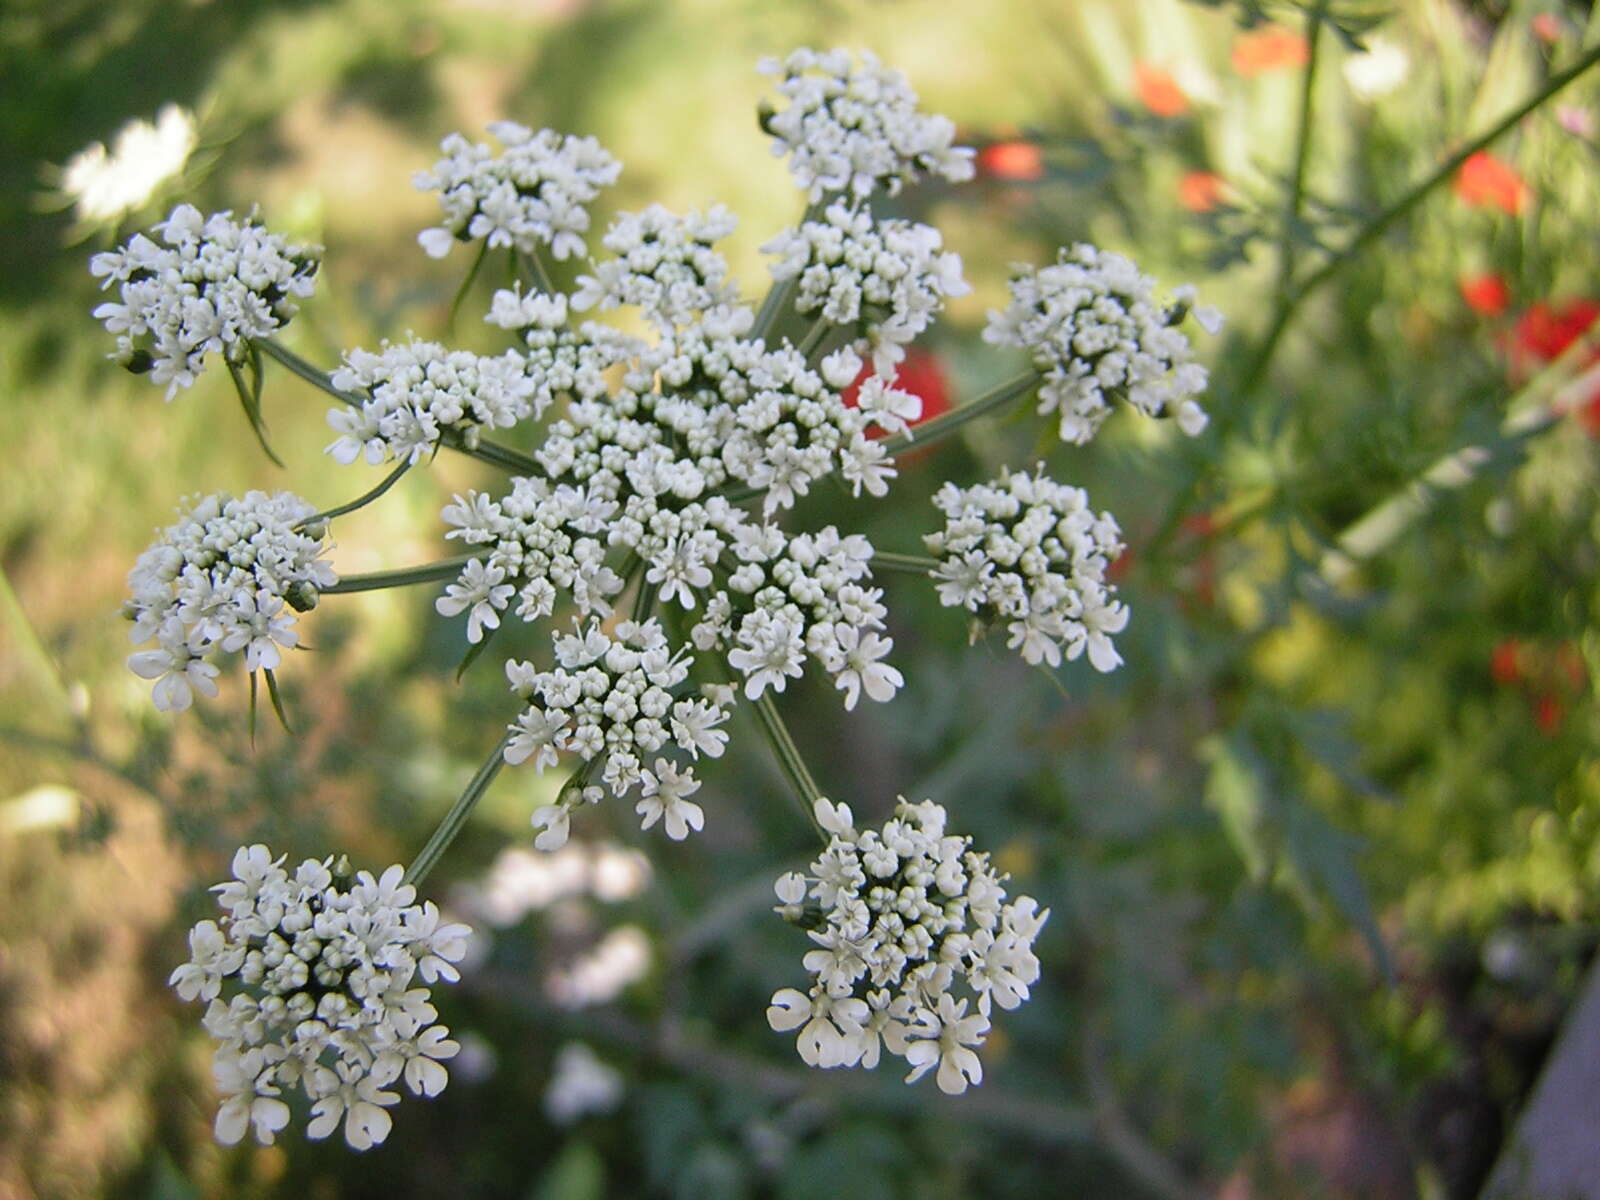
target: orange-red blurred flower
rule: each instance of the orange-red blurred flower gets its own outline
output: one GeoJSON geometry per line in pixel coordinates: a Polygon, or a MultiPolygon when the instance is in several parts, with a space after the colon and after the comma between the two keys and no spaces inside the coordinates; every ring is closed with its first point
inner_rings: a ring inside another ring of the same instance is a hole
{"type": "Polygon", "coordinates": [[[1240,75],[1253,76],[1272,70],[1301,68],[1309,62],[1309,46],[1305,38],[1296,32],[1277,25],[1267,25],[1260,29],[1241,34],[1235,40],[1231,54],[1232,65],[1240,75]]]}
{"type": "Polygon", "coordinates": [[[1490,659],[1490,671],[1493,679],[1498,685],[1507,686],[1516,683],[1520,676],[1520,644],[1515,638],[1507,638],[1498,643],[1493,649],[1490,659]]]}
{"type": "Polygon", "coordinates": [[[1042,155],[1038,146],[1030,142],[1019,140],[1009,140],[989,144],[978,151],[975,161],[978,174],[983,177],[1013,181],[1029,181],[1041,179],[1044,172],[1042,155]]]}
{"type": "Polygon", "coordinates": [[[1552,736],[1558,732],[1565,719],[1565,706],[1561,700],[1552,693],[1546,692],[1538,695],[1532,699],[1536,724],[1543,733],[1552,736]]]}
{"type": "Polygon", "coordinates": [[[1189,171],[1180,179],[1178,187],[1179,202],[1187,210],[1198,213],[1210,212],[1220,203],[1224,181],[1220,175],[1205,171],[1189,171]]]}
{"type": "MultiPolygon", "coordinates": [[[[896,389],[919,396],[922,401],[922,414],[909,424],[914,426],[951,410],[949,387],[944,368],[936,355],[918,346],[908,348],[907,357],[900,363],[891,382],[896,389]]],[[[846,407],[857,407],[860,387],[873,373],[870,361],[862,369],[855,381],[841,394],[846,407]]],[[[874,428],[869,436],[881,436],[881,431],[874,428]]]]}
{"type": "Polygon", "coordinates": [[[1531,28],[1536,37],[1547,44],[1553,44],[1561,39],[1563,32],[1561,20],[1555,13],[1543,12],[1534,16],[1530,23],[1531,28]]]}
{"type": "MultiPolygon", "coordinates": [[[[1576,298],[1552,305],[1541,302],[1531,305],[1518,320],[1511,334],[1511,374],[1514,383],[1524,379],[1558,357],[1600,319],[1600,303],[1589,299],[1576,298]]],[[[1600,438],[1600,387],[1576,406],[1577,418],[1587,434],[1600,438]]],[[[1579,368],[1586,369],[1600,361],[1600,347],[1588,352],[1579,368]]]]}
{"type": "Polygon", "coordinates": [[[1152,114],[1162,117],[1171,118],[1184,114],[1188,108],[1188,99],[1171,74],[1158,67],[1141,63],[1135,65],[1135,90],[1139,99],[1152,114]]]}
{"type": "Polygon", "coordinates": [[[1470,156],[1463,164],[1454,181],[1454,188],[1458,197],[1466,204],[1476,207],[1494,207],[1512,215],[1520,214],[1528,197],[1529,189],[1518,173],[1506,162],[1487,152],[1481,151],[1470,156]]]}
{"type": "Polygon", "coordinates": [[[1488,317],[1497,317],[1506,310],[1510,299],[1510,289],[1504,278],[1494,272],[1480,275],[1463,276],[1458,282],[1461,295],[1466,304],[1478,314],[1488,317]]]}

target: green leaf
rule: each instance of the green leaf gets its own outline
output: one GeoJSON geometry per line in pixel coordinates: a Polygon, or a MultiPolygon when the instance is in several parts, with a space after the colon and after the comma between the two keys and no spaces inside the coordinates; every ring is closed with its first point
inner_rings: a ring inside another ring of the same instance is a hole
{"type": "Polygon", "coordinates": [[[260,406],[260,398],[262,374],[259,358],[253,354],[251,360],[255,382],[247,384],[236,364],[224,354],[224,360],[246,416],[263,450],[274,464],[280,467],[285,466],[268,443],[260,406]]]}
{"type": "Polygon", "coordinates": [[[1217,814],[1254,884],[1269,883],[1290,895],[1312,918],[1320,915],[1325,902],[1360,933],[1385,980],[1394,982],[1393,966],[1356,864],[1361,843],[1357,838],[1336,828],[1324,817],[1282,788],[1275,772],[1247,731],[1239,728],[1203,742],[1200,753],[1210,764],[1204,800],[1217,814]]]}
{"type": "Polygon", "coordinates": [[[460,682],[467,670],[483,652],[500,627],[496,626],[486,631],[480,641],[471,645],[458,666],[455,675],[456,682],[460,682]]]}
{"type": "Polygon", "coordinates": [[[599,1154],[586,1140],[569,1143],[528,1194],[530,1200],[601,1200],[606,1193],[604,1164],[599,1154]]]}

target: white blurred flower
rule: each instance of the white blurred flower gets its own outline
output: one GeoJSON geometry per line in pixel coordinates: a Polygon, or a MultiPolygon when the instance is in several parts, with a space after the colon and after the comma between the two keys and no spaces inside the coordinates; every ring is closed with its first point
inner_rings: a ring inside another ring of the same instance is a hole
{"type": "Polygon", "coordinates": [[[545,1111],[550,1120],[559,1125],[568,1125],[587,1115],[613,1112],[623,1100],[624,1088],[621,1074],[601,1061],[586,1044],[570,1041],[558,1051],[554,1063],[552,1076],[543,1097],[545,1111]]]}
{"type": "Polygon", "coordinates": [[[545,981],[545,989],[551,1000],[560,1007],[574,1010],[611,1003],[628,987],[648,975],[651,959],[650,941],[644,930],[634,925],[622,925],[612,930],[593,948],[566,965],[550,972],[545,981]]]}
{"type": "Polygon", "coordinates": [[[1350,89],[1361,100],[1370,102],[1394,91],[1404,83],[1410,71],[1410,58],[1404,47],[1398,42],[1379,36],[1369,37],[1367,50],[1347,56],[1343,64],[1343,73],[1350,89]]]}
{"type": "Polygon", "coordinates": [[[77,220],[88,223],[112,222],[141,208],[155,196],[162,185],[182,172],[197,142],[196,128],[192,115],[181,106],[170,103],[162,107],[153,123],[140,118],[128,122],[117,132],[110,149],[98,141],[75,154],[61,169],[59,191],[73,203],[77,220]]]}

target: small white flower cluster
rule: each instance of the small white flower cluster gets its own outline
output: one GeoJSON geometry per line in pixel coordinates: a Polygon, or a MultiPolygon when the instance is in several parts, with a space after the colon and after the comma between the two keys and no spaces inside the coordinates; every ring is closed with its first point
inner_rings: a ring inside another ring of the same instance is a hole
{"type": "Polygon", "coordinates": [[[348,405],[329,409],[327,422],[339,436],[326,449],[336,461],[346,465],[363,458],[370,465],[407,458],[413,465],[436,450],[446,431],[459,434],[470,447],[482,428],[509,428],[524,420],[538,417],[549,396],[540,392],[521,355],[514,350],[495,357],[449,350],[437,343],[416,340],[403,344],[385,344],[378,353],[359,349],[347,352],[343,364],[331,374],[334,387],[362,398],[359,407],[348,405]]]}
{"type": "MultiPolygon", "coordinates": [[[[621,800],[637,789],[642,797],[635,806],[645,830],[661,821],[669,838],[681,840],[704,826],[701,806],[686,799],[701,787],[690,766],[681,768],[659,754],[670,745],[691,756],[721,757],[728,737],[719,727],[728,719],[731,688],[714,688],[701,697],[674,696],[687,680],[691,664],[683,653],[674,654],[658,621],[624,621],[608,636],[595,621],[573,633],[553,635],[556,668],[541,672],[532,663],[512,660],[505,667],[512,691],[529,704],[513,726],[503,757],[513,765],[532,759],[537,772],[556,765],[564,752],[592,765],[580,777],[587,781],[596,765],[604,787],[621,800]]],[[[554,850],[567,842],[570,813],[577,804],[599,800],[600,787],[570,786],[557,803],[540,808],[533,814],[538,849],[554,850]]]]}
{"type": "Polygon", "coordinates": [[[728,263],[712,247],[735,230],[738,220],[727,207],[719,204],[703,215],[693,211],[681,216],[655,204],[639,214],[620,214],[603,237],[603,245],[617,257],[594,265],[595,275],[580,275],[570,305],[581,312],[597,306],[603,312],[626,304],[640,307],[652,322],[665,331],[692,323],[700,314],[738,302],[738,290],[728,279],[728,263]]]}
{"type": "Polygon", "coordinates": [[[941,310],[946,299],[966,295],[971,289],[962,276],[960,255],[942,251],[942,237],[935,227],[899,219],[874,220],[867,208],[851,209],[841,202],[828,206],[821,221],[807,221],[767,242],[762,250],[779,258],[770,268],[775,281],[798,278],[797,312],[815,314],[835,325],[857,327],[873,351],[876,373],[890,376],[910,343],[923,332],[941,310]]]}
{"type": "Polygon", "coordinates": [[[417,239],[427,254],[437,259],[446,256],[454,242],[486,239],[489,247],[507,246],[527,255],[546,244],[558,261],[586,253],[582,236],[589,228],[588,204],[618,177],[622,167],[594,138],[563,135],[547,129],[536,132],[508,120],[489,125],[488,130],[505,147],[498,156],[487,144],[471,142],[454,132],[440,143],[445,156],[429,171],[418,172],[413,179],[418,190],[439,192],[445,225],[424,230],[417,239]]]}
{"type": "Polygon", "coordinates": [[[762,127],[773,139],[774,156],[790,155],[789,170],[814,203],[829,193],[847,191],[859,199],[882,187],[890,195],[927,173],[956,184],[974,177],[973,149],[953,146],[955,127],[947,117],[919,113],[917,96],[900,72],[883,67],[871,52],[862,52],[860,68],[843,49],[820,53],[801,47],[782,60],[763,58],[756,70],[777,80],[777,89],[790,103],[781,111],[763,110],[762,127]]]}
{"type": "Polygon", "coordinates": [[[456,980],[471,930],[461,924],[445,924],[432,901],[419,906],[398,864],[377,877],[363,870],[351,881],[333,873],[331,860],[307,859],[290,875],[263,844],[240,848],[232,861],[233,880],[214,887],[223,918],[199,922],[189,933],[190,959],[173,972],[169,981],[184,1000],[209,1002],[202,1024],[219,1043],[212,1062],[222,1101],[215,1123],[215,1137],[224,1144],[236,1144],[251,1130],[261,1144],[271,1144],[291,1119],[284,1093],[299,1086],[312,1104],[307,1136],[324,1139],[342,1123],[349,1146],[362,1151],[385,1139],[393,1121],[386,1110],[400,1099],[388,1086],[402,1079],[414,1095],[436,1096],[449,1082],[443,1061],[460,1049],[437,1019],[427,983],[456,980]]]}
{"type": "Polygon", "coordinates": [[[815,946],[802,960],[815,979],[808,993],[787,987],[774,994],[767,1016],[775,1032],[796,1031],[799,1056],[810,1066],[877,1068],[884,1047],[910,1063],[909,1084],[936,1067],[938,1086],[954,1095],[983,1079],[977,1051],[988,1033],[993,1004],[1010,1011],[1027,999],[1041,969],[1031,946],[1050,913],[1027,896],[1008,903],[1003,881],[985,855],[972,851],[970,838],[945,834],[946,810],[929,800],[915,805],[902,798],[881,830],[856,831],[850,807],[818,798],[814,810],[831,841],[806,874],[790,873],[776,881],[777,913],[807,929],[815,946]]]}
{"type": "Polygon", "coordinates": [[[756,701],[768,687],[783,693],[788,679],[802,676],[807,654],[834,678],[836,688],[845,693],[845,708],[852,711],[862,692],[876,702],[888,702],[904,682],[900,671],[882,660],[893,648],[892,640],[881,633],[886,615],[881,589],[870,587],[872,546],[863,535],[841,536],[833,525],[812,534],[787,535],[774,526],[749,523],[735,532],[731,548],[738,565],[727,577],[727,586],[708,599],[704,616],[690,632],[697,649],[725,652],[727,664],[744,676],[746,697],[756,701]]]}
{"type": "Polygon", "coordinates": [[[141,554],[129,575],[130,598],[124,610],[133,622],[131,638],[137,644],[156,639],[158,648],[134,652],[127,664],[140,678],[156,680],[153,697],[157,709],[182,712],[192,704],[194,690],[214,698],[218,668],[205,660],[212,651],[244,651],[248,670],[274,670],[281,662],[281,650],[298,645],[292,611],[306,611],[315,605],[319,591],[336,583],[336,573],[323,556],[328,546],[324,529],[298,528],[317,509],[292,493],[251,491],[237,500],[221,492],[201,499],[141,554]]]}
{"type": "MultiPolygon", "coordinates": [[[[991,311],[983,336],[986,343],[1023,348],[1045,377],[1039,389],[1039,413],[1059,412],[1059,433],[1064,442],[1083,445],[1093,437],[1110,411],[1109,396],[1118,395],[1151,417],[1174,417],[1183,433],[1196,437],[1205,428],[1208,417],[1195,399],[1206,389],[1207,368],[1194,361],[1193,347],[1178,325],[1191,308],[1195,290],[1190,285],[1174,290],[1171,307],[1156,302],[1155,281],[1124,256],[1083,243],[1060,250],[1056,264],[1039,269],[1025,268],[1010,282],[1011,304],[1002,312],[991,311]]],[[[1209,334],[1219,331],[1223,318],[1213,307],[1192,308],[1196,320],[1209,334]]]]}
{"type": "Polygon", "coordinates": [[[569,306],[566,295],[525,294],[515,288],[496,291],[486,322],[522,336],[523,371],[533,386],[527,397],[532,413],[539,417],[561,395],[589,401],[605,399],[609,388],[603,373],[642,352],[644,343],[612,327],[587,321],[574,331],[567,327],[569,306]]]}
{"type": "Polygon", "coordinates": [[[320,250],[290,245],[251,218],[236,222],[229,211],[206,217],[191,205],[181,205],[153,229],[160,241],[136,233],[122,248],[92,256],[90,272],[103,280],[102,289],[118,286],[121,301],[102,304],[93,313],[117,339],[116,361],[136,373],[148,372],[154,383],[168,385],[167,400],[195,382],[208,352],[222,353],[235,363],[243,362],[250,339],[265,337],[284,327],[297,310],[295,300],[312,295],[320,250]]]}
{"type": "Polygon", "coordinates": [[[945,529],[925,536],[926,547],[942,561],[932,573],[942,605],[963,607],[986,618],[1007,620],[1009,649],[1018,649],[1027,663],[1059,666],[1063,650],[1069,662],[1086,653],[1093,668],[1107,673],[1123,662],[1110,637],[1126,628],[1129,614],[1106,579],[1107,566],[1123,551],[1118,525],[1109,513],[1094,514],[1085,490],[1059,484],[1044,476],[1042,463],[1035,475],[1004,473],[999,480],[963,489],[947,481],[934,496],[934,503],[946,515],[945,529]]]}

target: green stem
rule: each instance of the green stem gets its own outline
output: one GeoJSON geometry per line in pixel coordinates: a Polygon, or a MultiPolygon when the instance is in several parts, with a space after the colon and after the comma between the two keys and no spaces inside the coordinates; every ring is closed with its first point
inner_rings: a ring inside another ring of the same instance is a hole
{"type": "Polygon", "coordinates": [[[1454,175],[1468,159],[1486,148],[1600,60],[1600,43],[1592,47],[1568,68],[1551,76],[1543,87],[1482,134],[1466,143],[1418,184],[1367,224],[1351,241],[1293,288],[1245,373],[1239,397],[1248,396],[1258,384],[1286,328],[1305,300],[1333,277],[1345,265],[1419,205],[1431,193],[1454,175]]]}
{"type": "Polygon", "coordinates": [[[770,287],[755,318],[749,338],[753,340],[764,340],[767,335],[786,307],[787,303],[799,276],[790,276],[783,280],[774,282],[770,287]]]}
{"type": "Polygon", "coordinates": [[[946,436],[967,423],[1002,407],[1019,396],[1036,389],[1041,381],[1041,374],[1032,368],[999,385],[972,402],[952,411],[919,424],[909,431],[887,439],[882,443],[891,457],[910,447],[921,448],[946,436]]]}
{"type": "Polygon", "coordinates": [[[806,765],[776,708],[770,693],[764,692],[754,703],[754,708],[779,762],[809,823],[825,845],[831,840],[820,824],[815,814],[814,803],[822,794],[806,765]]]}
{"type": "Polygon", "coordinates": [[[464,826],[472,811],[504,764],[504,751],[514,734],[509,729],[489,758],[480,766],[465,790],[439,824],[427,842],[405,872],[404,882],[415,886],[421,883],[464,826]]]}
{"type": "MultiPolygon", "coordinates": [[[[1269,329],[1248,362],[1230,404],[1219,412],[1211,435],[1220,442],[1248,400],[1263,383],[1267,369],[1286,330],[1308,297],[1330,281],[1340,270],[1405,217],[1442,184],[1453,177],[1471,156],[1477,154],[1600,61],[1600,43],[1590,48],[1568,68],[1551,76],[1539,90],[1482,134],[1466,143],[1418,184],[1368,222],[1344,248],[1331,255],[1321,265],[1288,290],[1277,307],[1269,329]]],[[[1204,476],[1205,462],[1197,457],[1183,484],[1179,487],[1145,553],[1158,556],[1175,533],[1204,476]]]]}
{"type": "Polygon", "coordinates": [[[887,570],[925,575],[934,570],[940,565],[939,561],[930,557],[875,551],[871,560],[872,567],[887,570]]]}
{"type": "MultiPolygon", "coordinates": [[[[533,475],[543,474],[536,460],[515,450],[484,439],[474,447],[467,446],[458,431],[448,430],[441,435],[441,444],[501,469],[533,475]]],[[[353,407],[362,407],[364,398],[335,388],[330,376],[273,339],[263,339],[256,343],[267,354],[289,369],[292,373],[333,397],[353,407]]]]}
{"type": "Polygon", "coordinates": [[[410,460],[403,460],[397,468],[375,487],[351,502],[317,513],[297,523],[295,529],[299,530],[311,525],[353,512],[375,501],[388,491],[411,467],[410,460]]]}
{"type": "Polygon", "coordinates": [[[554,296],[559,294],[553,283],[552,279],[542,257],[537,250],[530,253],[514,250],[513,257],[516,263],[527,268],[537,286],[546,296],[554,296]]]}
{"type": "Polygon", "coordinates": [[[364,592],[452,578],[458,575],[467,563],[482,554],[469,554],[420,566],[341,577],[334,585],[320,590],[322,595],[364,592]]]}
{"type": "Polygon", "coordinates": [[[481,245],[478,253],[474,258],[469,270],[456,292],[449,307],[446,324],[447,331],[453,332],[456,320],[460,309],[473,284],[480,272],[488,252],[488,244],[486,239],[481,245]]]}
{"type": "Polygon", "coordinates": [[[819,316],[811,325],[798,348],[801,355],[808,359],[814,351],[833,327],[832,323],[824,317],[819,316]]]}
{"type": "Polygon", "coordinates": [[[1301,82],[1300,106],[1295,141],[1291,179],[1287,192],[1279,247],[1278,278],[1274,293],[1280,307],[1287,303],[1289,285],[1294,277],[1296,235],[1303,205],[1306,168],[1308,162],[1314,111],[1314,88],[1318,65],[1321,36],[1328,0],[1320,0],[1306,15],[1306,37],[1308,45],[1308,60],[1301,82]]]}
{"type": "Polygon", "coordinates": [[[264,353],[273,358],[303,380],[345,403],[354,407],[362,407],[363,398],[343,391],[333,386],[330,376],[274,339],[266,338],[255,343],[264,353]]]}

